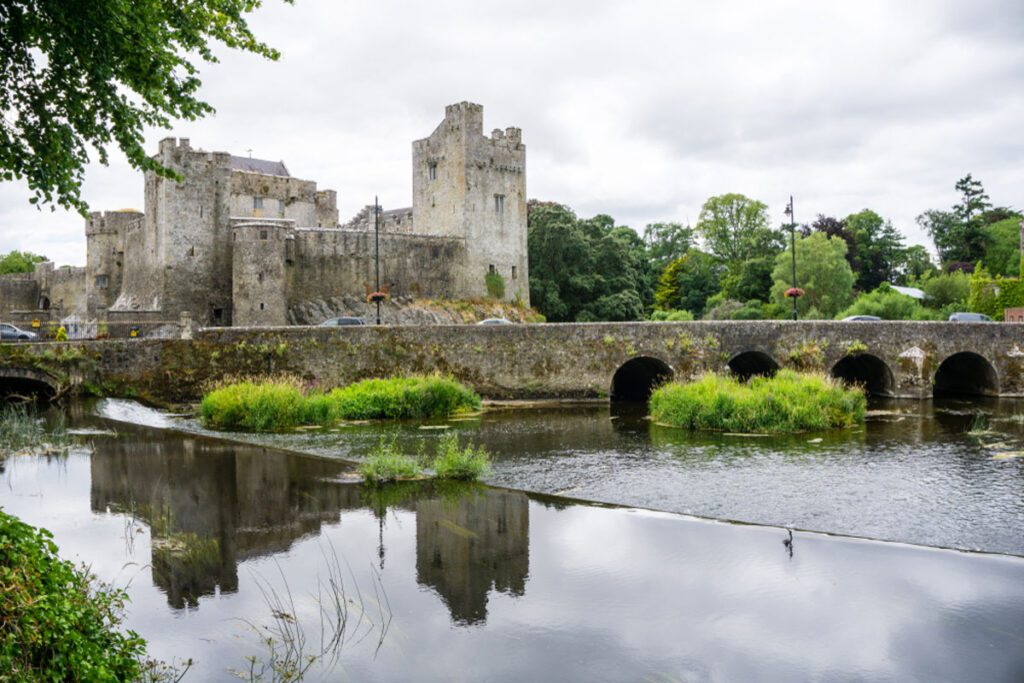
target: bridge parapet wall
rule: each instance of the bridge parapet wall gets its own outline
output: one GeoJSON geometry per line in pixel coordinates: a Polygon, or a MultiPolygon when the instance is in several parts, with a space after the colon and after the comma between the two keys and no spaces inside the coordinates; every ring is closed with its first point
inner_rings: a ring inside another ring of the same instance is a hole
{"type": "Polygon", "coordinates": [[[159,402],[195,401],[210,382],[227,376],[287,373],[324,386],[338,386],[365,378],[417,372],[448,372],[473,386],[486,398],[607,398],[615,370],[634,357],[651,357],[666,363],[677,379],[687,379],[708,370],[724,371],[738,354],[756,350],[780,366],[828,372],[846,356],[874,356],[892,372],[891,394],[911,398],[930,398],[936,371],[944,360],[960,352],[974,353],[991,363],[999,395],[1024,396],[1024,325],[917,322],[865,323],[861,322],[709,321],[682,323],[609,323],[488,326],[203,328],[190,340],[113,340],[75,343],[21,345],[16,353],[0,353],[0,367],[26,365],[25,354],[60,358],[68,347],[78,347],[82,378],[117,394],[135,394],[159,402]]]}

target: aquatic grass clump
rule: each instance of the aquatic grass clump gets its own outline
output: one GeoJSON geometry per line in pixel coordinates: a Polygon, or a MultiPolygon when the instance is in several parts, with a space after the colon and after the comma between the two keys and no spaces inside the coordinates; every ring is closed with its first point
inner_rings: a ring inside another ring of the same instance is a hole
{"type": "Polygon", "coordinates": [[[861,389],[848,387],[824,374],[800,373],[790,370],[782,370],[772,377],[755,377],[744,383],[730,377],[707,373],[691,383],[674,383],[662,386],[652,394],[649,405],[650,416],[658,423],[687,429],[747,433],[787,433],[849,427],[863,422],[866,409],[866,396],[861,389]]]}
{"type": "Polygon", "coordinates": [[[422,471],[417,458],[405,454],[400,451],[394,441],[386,441],[382,439],[378,445],[365,460],[360,463],[357,471],[365,482],[376,484],[420,477],[422,471]]]}
{"type": "Polygon", "coordinates": [[[0,454],[24,452],[47,453],[58,453],[66,451],[69,445],[69,439],[62,422],[49,429],[43,423],[25,404],[5,405],[0,411],[0,454]]]}
{"type": "Polygon", "coordinates": [[[475,447],[471,444],[463,448],[459,446],[457,435],[451,432],[442,437],[432,464],[436,478],[469,481],[475,480],[490,472],[491,467],[489,453],[482,447],[475,447]]]}
{"type": "Polygon", "coordinates": [[[327,396],[330,400],[334,417],[338,419],[393,419],[447,417],[458,412],[466,412],[479,409],[481,402],[480,397],[470,389],[450,377],[435,375],[381,379],[369,379],[331,391],[327,396]]]}
{"type": "Polygon", "coordinates": [[[325,393],[305,388],[297,378],[281,378],[262,381],[249,379],[216,387],[205,395],[200,406],[200,417],[205,426],[215,429],[266,432],[282,431],[302,425],[329,426],[343,420],[434,418],[480,409],[481,401],[477,394],[451,377],[436,375],[416,376],[366,380],[325,393]]]}

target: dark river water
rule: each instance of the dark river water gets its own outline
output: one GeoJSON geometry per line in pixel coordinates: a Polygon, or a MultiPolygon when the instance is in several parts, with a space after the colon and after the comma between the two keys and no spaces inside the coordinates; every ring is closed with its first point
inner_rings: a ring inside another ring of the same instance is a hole
{"type": "Polygon", "coordinates": [[[89,563],[97,576],[129,588],[128,624],[149,641],[151,654],[165,660],[194,659],[185,681],[249,679],[251,657],[264,664],[272,656],[261,638],[277,632],[279,642],[304,642],[303,653],[327,652],[307,680],[396,681],[742,681],[754,680],[1020,681],[1024,679],[1024,558],[922,547],[934,544],[1024,555],[1024,459],[1020,458],[1024,404],[887,404],[858,432],[774,439],[735,436],[695,437],[651,425],[634,414],[610,415],[607,406],[495,412],[446,424],[494,453],[493,487],[413,483],[376,490],[356,484],[344,458],[359,458],[385,434],[410,444],[439,438],[438,425],[347,426],[331,433],[306,432],[239,443],[174,431],[199,427],[125,402],[73,406],[69,420],[93,446],[60,458],[17,456],[1,461],[0,505],[12,514],[53,531],[63,556],[89,563]],[[891,543],[799,531],[716,521],[638,508],[651,508],[922,544],[891,543]],[[343,609],[348,621],[337,648],[321,644],[331,617],[343,609]],[[631,508],[587,503],[572,498],[609,501],[631,508]],[[286,452],[270,446],[314,452],[331,458],[286,452]]]}

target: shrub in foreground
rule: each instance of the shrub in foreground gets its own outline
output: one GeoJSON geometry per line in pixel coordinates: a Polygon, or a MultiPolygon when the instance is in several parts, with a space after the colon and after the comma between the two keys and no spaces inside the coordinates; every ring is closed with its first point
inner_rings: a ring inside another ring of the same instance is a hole
{"type": "Polygon", "coordinates": [[[0,665],[0,679],[16,681],[132,681],[142,676],[145,643],[136,633],[119,631],[126,594],[99,584],[85,571],[58,557],[57,548],[48,531],[35,528],[0,510],[0,665]]]}
{"type": "Polygon", "coordinates": [[[460,449],[456,433],[450,432],[442,437],[432,464],[433,469],[437,478],[473,481],[487,474],[490,470],[490,458],[488,452],[482,447],[476,447],[469,445],[460,449]]]}
{"type": "Polygon", "coordinates": [[[216,388],[205,395],[200,406],[200,417],[206,426],[221,430],[278,431],[309,424],[328,426],[342,420],[369,419],[399,419],[445,417],[464,411],[476,410],[481,406],[480,397],[470,389],[450,377],[432,375],[366,380],[325,393],[305,391],[297,380],[245,381],[229,384],[216,388]]]}
{"type": "Polygon", "coordinates": [[[649,405],[650,414],[656,422],[679,428],[746,433],[783,433],[849,427],[863,421],[866,408],[866,397],[862,390],[844,386],[841,382],[821,374],[798,373],[791,370],[781,370],[773,377],[755,377],[744,383],[731,377],[707,374],[690,383],[674,383],[662,386],[652,394],[649,405]]]}

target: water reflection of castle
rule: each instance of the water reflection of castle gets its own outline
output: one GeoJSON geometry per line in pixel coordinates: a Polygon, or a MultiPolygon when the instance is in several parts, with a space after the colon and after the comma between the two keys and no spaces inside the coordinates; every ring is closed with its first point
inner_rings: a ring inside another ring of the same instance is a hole
{"type": "Polygon", "coordinates": [[[344,468],[340,463],[294,456],[262,448],[171,436],[162,441],[147,430],[143,439],[98,439],[91,461],[91,507],[96,511],[115,510],[135,514],[149,525],[152,537],[153,582],[166,592],[171,607],[196,606],[201,596],[238,590],[237,565],[246,559],[286,551],[296,540],[319,533],[321,524],[335,522],[343,511],[372,507],[379,516],[396,507],[416,514],[416,581],[433,588],[447,605],[454,623],[469,624],[485,620],[488,595],[492,589],[522,596],[529,567],[529,501],[525,494],[477,487],[460,493],[446,488],[442,494],[429,485],[410,488],[393,500],[368,499],[365,488],[336,480],[344,468]]]}

